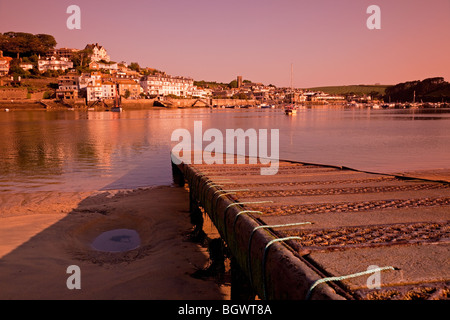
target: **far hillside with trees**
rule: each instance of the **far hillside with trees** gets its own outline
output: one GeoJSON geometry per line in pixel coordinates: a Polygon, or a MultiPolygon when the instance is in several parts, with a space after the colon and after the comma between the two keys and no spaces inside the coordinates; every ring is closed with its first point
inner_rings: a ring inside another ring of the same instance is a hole
{"type": "Polygon", "coordinates": [[[421,81],[420,80],[401,83],[387,88],[385,92],[384,101],[400,102],[411,102],[415,99],[416,102],[450,102],[450,83],[445,81],[443,77],[435,77],[433,78],[428,78],[421,81]]]}

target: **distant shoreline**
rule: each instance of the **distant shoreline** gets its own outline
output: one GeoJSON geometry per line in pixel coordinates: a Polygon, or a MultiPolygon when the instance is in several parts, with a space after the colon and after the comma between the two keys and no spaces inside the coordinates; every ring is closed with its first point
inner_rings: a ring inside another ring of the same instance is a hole
{"type": "MultiPolygon", "coordinates": [[[[87,110],[92,108],[87,105],[83,104],[73,104],[72,106],[50,99],[52,100],[43,100],[43,104],[40,100],[29,101],[31,100],[0,100],[0,111],[4,111],[6,109],[10,111],[33,110],[44,110],[42,111],[51,110],[87,110]],[[46,103],[48,107],[45,105],[46,103]]],[[[127,109],[169,109],[161,106],[156,106],[153,104],[153,100],[149,101],[136,100],[140,102],[132,101],[125,101],[122,106],[127,109]]],[[[93,108],[96,110],[105,110],[109,108],[102,106],[97,106],[93,108]]]]}
{"type": "MultiPolygon", "coordinates": [[[[121,104],[124,110],[156,109],[156,110],[173,109],[194,109],[211,108],[218,109],[226,107],[247,108],[249,107],[254,108],[258,107],[260,103],[254,100],[230,99],[213,99],[207,103],[201,99],[169,99],[161,101],[154,99],[132,99],[128,100],[124,99],[121,104]]],[[[78,111],[89,110],[106,111],[115,103],[111,100],[106,100],[106,105],[101,103],[94,106],[83,103],[79,101],[75,102],[66,102],[55,99],[33,100],[14,100],[0,100],[0,112],[9,111],[23,111],[40,110],[44,111],[53,110],[63,110],[78,111]]],[[[365,109],[425,109],[446,108],[450,107],[449,103],[439,104],[440,105],[427,103],[413,104],[363,104],[335,102],[326,104],[308,101],[301,103],[301,107],[335,107],[365,109]]],[[[280,109],[280,104],[275,106],[280,109]]]]}
{"type": "MultiPolygon", "coordinates": [[[[187,108],[191,109],[200,108],[209,108],[211,102],[215,105],[235,106],[254,105],[258,103],[254,100],[232,99],[213,99],[207,102],[201,99],[169,99],[162,101],[154,99],[122,99],[121,105],[125,109],[168,109],[187,108]]],[[[5,111],[1,109],[20,110],[85,110],[93,108],[93,107],[79,101],[74,102],[62,101],[56,99],[30,100],[31,99],[23,100],[8,100],[0,100],[0,111],[5,111]]],[[[108,109],[105,105],[100,104],[94,107],[95,110],[104,110],[108,109]]],[[[114,104],[114,100],[106,100],[106,105],[111,106],[114,104]]]]}
{"type": "Polygon", "coordinates": [[[21,110],[46,110],[46,109],[42,104],[37,101],[32,101],[34,102],[28,101],[18,101],[14,100],[10,101],[5,100],[7,101],[0,101],[0,107],[0,111],[4,111],[1,109],[6,108],[4,109],[21,110]]]}

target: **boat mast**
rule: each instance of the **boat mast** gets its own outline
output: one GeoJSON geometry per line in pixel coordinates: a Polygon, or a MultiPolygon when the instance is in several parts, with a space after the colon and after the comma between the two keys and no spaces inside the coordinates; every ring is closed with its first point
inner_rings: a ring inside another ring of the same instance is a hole
{"type": "Polygon", "coordinates": [[[294,98],[293,83],[293,63],[291,63],[291,75],[290,79],[291,93],[292,97],[291,95],[291,103],[294,104],[294,98]]]}
{"type": "Polygon", "coordinates": [[[291,74],[290,81],[291,91],[293,88],[293,63],[291,63],[291,74]]]}

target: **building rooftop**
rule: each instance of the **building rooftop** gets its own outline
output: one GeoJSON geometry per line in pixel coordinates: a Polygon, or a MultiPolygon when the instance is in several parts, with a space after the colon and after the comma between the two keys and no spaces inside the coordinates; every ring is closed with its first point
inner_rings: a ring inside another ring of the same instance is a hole
{"type": "Polygon", "coordinates": [[[119,84],[133,84],[140,85],[134,81],[130,79],[119,79],[115,81],[119,84]]]}

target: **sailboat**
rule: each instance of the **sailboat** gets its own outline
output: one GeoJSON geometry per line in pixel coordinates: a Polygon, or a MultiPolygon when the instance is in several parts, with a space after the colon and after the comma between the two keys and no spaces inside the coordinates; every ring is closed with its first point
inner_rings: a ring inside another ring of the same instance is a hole
{"type": "Polygon", "coordinates": [[[285,114],[288,115],[292,115],[297,113],[297,108],[294,103],[295,99],[295,94],[293,88],[293,81],[292,83],[293,75],[293,66],[291,63],[291,93],[292,91],[291,105],[285,107],[284,110],[285,114]]]}
{"type": "Polygon", "coordinates": [[[291,106],[286,106],[284,110],[286,115],[292,115],[297,113],[297,107],[293,105],[289,105],[291,106]]]}
{"type": "Polygon", "coordinates": [[[120,102],[121,98],[117,95],[116,94],[114,101],[114,105],[111,109],[112,112],[122,112],[123,110],[121,106],[121,100],[120,102]]]}

